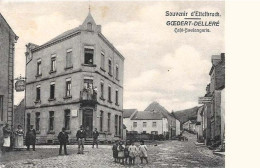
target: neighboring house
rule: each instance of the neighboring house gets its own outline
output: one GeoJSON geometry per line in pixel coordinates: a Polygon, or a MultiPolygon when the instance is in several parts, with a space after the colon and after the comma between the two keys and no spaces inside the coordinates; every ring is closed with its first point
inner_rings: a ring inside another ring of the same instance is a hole
{"type": "Polygon", "coordinates": [[[123,123],[126,127],[127,132],[128,131],[131,131],[132,129],[133,124],[132,123],[131,119],[133,116],[137,111],[137,109],[123,109],[123,123]]]}
{"type": "Polygon", "coordinates": [[[183,130],[189,130],[190,129],[190,125],[191,121],[189,120],[184,123],[182,125],[183,130]]]}
{"type": "Polygon", "coordinates": [[[196,133],[196,120],[191,120],[190,124],[189,125],[189,131],[194,132],[192,133],[196,133]]]}
{"type": "Polygon", "coordinates": [[[203,119],[202,121],[203,115],[203,110],[204,106],[202,106],[198,108],[197,115],[196,125],[197,141],[199,142],[203,142],[203,119]]]}
{"type": "Polygon", "coordinates": [[[221,140],[221,93],[222,91],[225,87],[225,55],[226,54],[222,53],[219,55],[213,55],[211,60],[212,64],[211,70],[210,70],[209,74],[211,79],[210,84],[210,94],[212,98],[211,107],[211,138],[215,143],[219,143],[221,140]]]}
{"type": "Polygon", "coordinates": [[[121,54],[105,37],[101,31],[101,26],[96,24],[90,12],[84,22],[76,28],[67,31],[42,45],[38,45],[30,43],[26,45],[27,49],[26,56],[26,90],[25,94],[26,104],[26,109],[25,120],[27,129],[31,124],[36,128],[38,143],[52,143],[57,141],[57,136],[60,131],[64,127],[69,135],[70,141],[76,141],[76,132],[79,128],[81,124],[87,132],[88,138],[91,138],[93,129],[97,128],[100,133],[99,139],[115,140],[122,138],[123,126],[123,86],[124,64],[124,58],[121,54]]]}
{"type": "Polygon", "coordinates": [[[18,37],[14,32],[5,19],[2,15],[0,12],[0,146],[2,142],[2,128],[5,123],[8,123],[10,126],[13,125],[13,116],[14,106],[13,102],[14,90],[14,68],[15,44],[18,39],[18,37]]]}
{"type": "Polygon", "coordinates": [[[179,135],[180,135],[181,131],[180,132],[181,128],[181,125],[179,120],[177,118],[176,120],[176,136],[179,135]]]}
{"type": "Polygon", "coordinates": [[[135,131],[139,133],[159,134],[161,134],[165,135],[169,132],[168,127],[168,121],[166,117],[159,112],[143,111],[138,111],[136,112],[135,112],[130,121],[131,121],[132,125],[130,129],[127,131],[135,131]]]}
{"type": "Polygon", "coordinates": [[[178,135],[177,133],[181,132],[179,131],[181,130],[177,130],[176,126],[176,122],[177,120],[175,116],[173,116],[175,115],[169,112],[162,106],[157,102],[154,102],[150,104],[145,110],[145,111],[156,112],[160,112],[166,119],[167,117],[168,125],[169,137],[172,138],[178,135]]]}
{"type": "Polygon", "coordinates": [[[23,98],[19,105],[15,108],[14,113],[14,128],[16,129],[18,125],[21,125],[24,130],[25,128],[24,122],[25,112],[25,101],[23,98]]]}

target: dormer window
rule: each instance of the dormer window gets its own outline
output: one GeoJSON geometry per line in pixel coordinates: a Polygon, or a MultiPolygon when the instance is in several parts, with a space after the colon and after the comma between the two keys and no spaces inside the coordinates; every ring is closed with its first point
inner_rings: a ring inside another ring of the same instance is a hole
{"type": "Polygon", "coordinates": [[[92,31],[92,23],[89,22],[87,25],[87,30],[92,31]]]}

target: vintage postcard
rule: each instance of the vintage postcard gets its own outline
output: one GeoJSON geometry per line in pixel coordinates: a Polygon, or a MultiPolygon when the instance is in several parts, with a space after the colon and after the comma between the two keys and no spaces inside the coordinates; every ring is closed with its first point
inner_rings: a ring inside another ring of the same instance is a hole
{"type": "Polygon", "coordinates": [[[104,167],[225,167],[225,7],[225,1],[84,1],[66,1],[6,0],[0,2],[0,144],[0,167],[104,167]]]}

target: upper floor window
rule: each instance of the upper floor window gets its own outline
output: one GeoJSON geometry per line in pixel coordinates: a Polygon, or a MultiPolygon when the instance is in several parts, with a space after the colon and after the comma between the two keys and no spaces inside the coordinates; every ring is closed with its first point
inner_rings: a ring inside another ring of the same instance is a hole
{"type": "Polygon", "coordinates": [[[85,48],[84,49],[84,64],[88,64],[93,65],[93,63],[94,49],[92,48],[87,48],[89,47],[85,48]]]}
{"type": "Polygon", "coordinates": [[[118,101],[118,90],[116,90],[115,95],[115,104],[118,105],[119,104],[118,101]]]}
{"type": "Polygon", "coordinates": [[[156,127],[156,125],[157,127],[156,122],[152,122],[152,127],[156,127]]]}
{"type": "Polygon", "coordinates": [[[41,95],[41,86],[39,85],[37,86],[36,87],[36,101],[40,101],[41,95]]]}
{"type": "Polygon", "coordinates": [[[133,122],[133,127],[137,127],[137,122],[133,122]]]}
{"type": "Polygon", "coordinates": [[[68,49],[70,50],[67,50],[66,55],[66,68],[68,68],[72,67],[72,49],[68,49]]]}
{"type": "Polygon", "coordinates": [[[88,22],[90,23],[87,23],[87,30],[92,31],[93,30],[92,23],[88,22]]]}
{"type": "Polygon", "coordinates": [[[111,102],[111,86],[108,86],[108,101],[111,102]]]}
{"type": "Polygon", "coordinates": [[[69,78],[70,79],[66,79],[66,97],[70,97],[71,95],[71,79],[69,78]]]}
{"type": "Polygon", "coordinates": [[[52,72],[56,71],[56,57],[54,54],[51,58],[51,72],[52,72]]]}
{"type": "Polygon", "coordinates": [[[111,76],[112,74],[112,62],[110,58],[108,61],[108,66],[109,70],[108,72],[111,76]]]}
{"type": "Polygon", "coordinates": [[[104,71],[105,67],[105,56],[103,52],[101,52],[101,67],[104,71]]]}
{"type": "Polygon", "coordinates": [[[51,82],[50,87],[50,99],[54,99],[55,97],[55,82],[51,82]]]}
{"type": "Polygon", "coordinates": [[[143,122],[143,127],[147,127],[147,122],[143,122]]]}
{"type": "Polygon", "coordinates": [[[119,68],[117,64],[116,67],[116,79],[119,79],[119,68]]]}
{"type": "Polygon", "coordinates": [[[102,82],[101,81],[100,86],[101,98],[104,98],[104,83],[102,82]]]}
{"type": "Polygon", "coordinates": [[[37,61],[37,75],[41,75],[42,71],[41,73],[41,59],[40,59],[38,60],[37,61]]]}

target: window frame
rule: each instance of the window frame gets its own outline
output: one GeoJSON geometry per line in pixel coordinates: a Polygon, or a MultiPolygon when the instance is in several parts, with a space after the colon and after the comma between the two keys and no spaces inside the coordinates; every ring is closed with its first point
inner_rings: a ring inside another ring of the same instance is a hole
{"type": "Polygon", "coordinates": [[[69,79],[66,79],[65,86],[65,96],[66,98],[71,97],[72,97],[72,91],[71,93],[72,87],[72,83],[71,78],[67,78],[69,79]],[[69,86],[70,84],[70,88],[69,86]]]}
{"type": "Polygon", "coordinates": [[[64,69],[68,69],[73,67],[72,58],[73,54],[73,50],[72,49],[68,49],[66,52],[66,67],[65,65],[66,68],[64,69]]]}
{"type": "Polygon", "coordinates": [[[133,124],[133,128],[137,128],[137,122],[134,121],[133,124]]]}
{"type": "Polygon", "coordinates": [[[42,64],[41,59],[38,59],[37,62],[37,70],[36,75],[39,76],[42,74],[41,67],[42,69],[42,65],[41,62],[42,64]]]}
{"type": "Polygon", "coordinates": [[[100,132],[103,132],[103,120],[104,116],[103,118],[104,114],[104,111],[101,110],[100,113],[100,122],[99,120],[100,124],[99,122],[100,126],[100,132]]]}
{"type": "Polygon", "coordinates": [[[37,85],[36,88],[36,100],[34,101],[39,102],[41,99],[41,85],[37,85]]]}
{"type": "Polygon", "coordinates": [[[56,64],[56,55],[55,54],[51,56],[51,68],[50,72],[56,72],[56,67],[57,69],[56,64]]]}
{"type": "Polygon", "coordinates": [[[36,112],[35,115],[35,129],[36,131],[40,131],[40,112],[36,112]]]}
{"type": "Polygon", "coordinates": [[[155,121],[152,122],[152,127],[157,127],[157,122],[155,121]]]}
{"type": "Polygon", "coordinates": [[[66,131],[70,130],[71,120],[71,110],[69,109],[65,109],[64,112],[64,127],[66,131]]]}
{"type": "Polygon", "coordinates": [[[94,47],[90,46],[84,46],[84,52],[83,50],[84,54],[84,65],[88,65],[93,66],[94,64],[94,57],[95,51],[94,47]],[[92,54],[92,58],[92,62],[89,62],[91,59],[88,59],[88,62],[87,61],[86,56],[87,58],[86,54],[92,54]]]}
{"type": "Polygon", "coordinates": [[[55,86],[55,82],[51,82],[50,85],[50,96],[49,100],[54,100],[55,98],[55,91],[56,87],[55,86]],[[53,88],[53,92],[52,90],[53,88]]]}
{"type": "Polygon", "coordinates": [[[54,111],[49,111],[49,121],[48,130],[50,131],[54,131],[55,115],[54,111]],[[51,128],[52,126],[52,130],[51,128]],[[51,116],[51,114],[52,114],[52,115],[51,116]]]}

